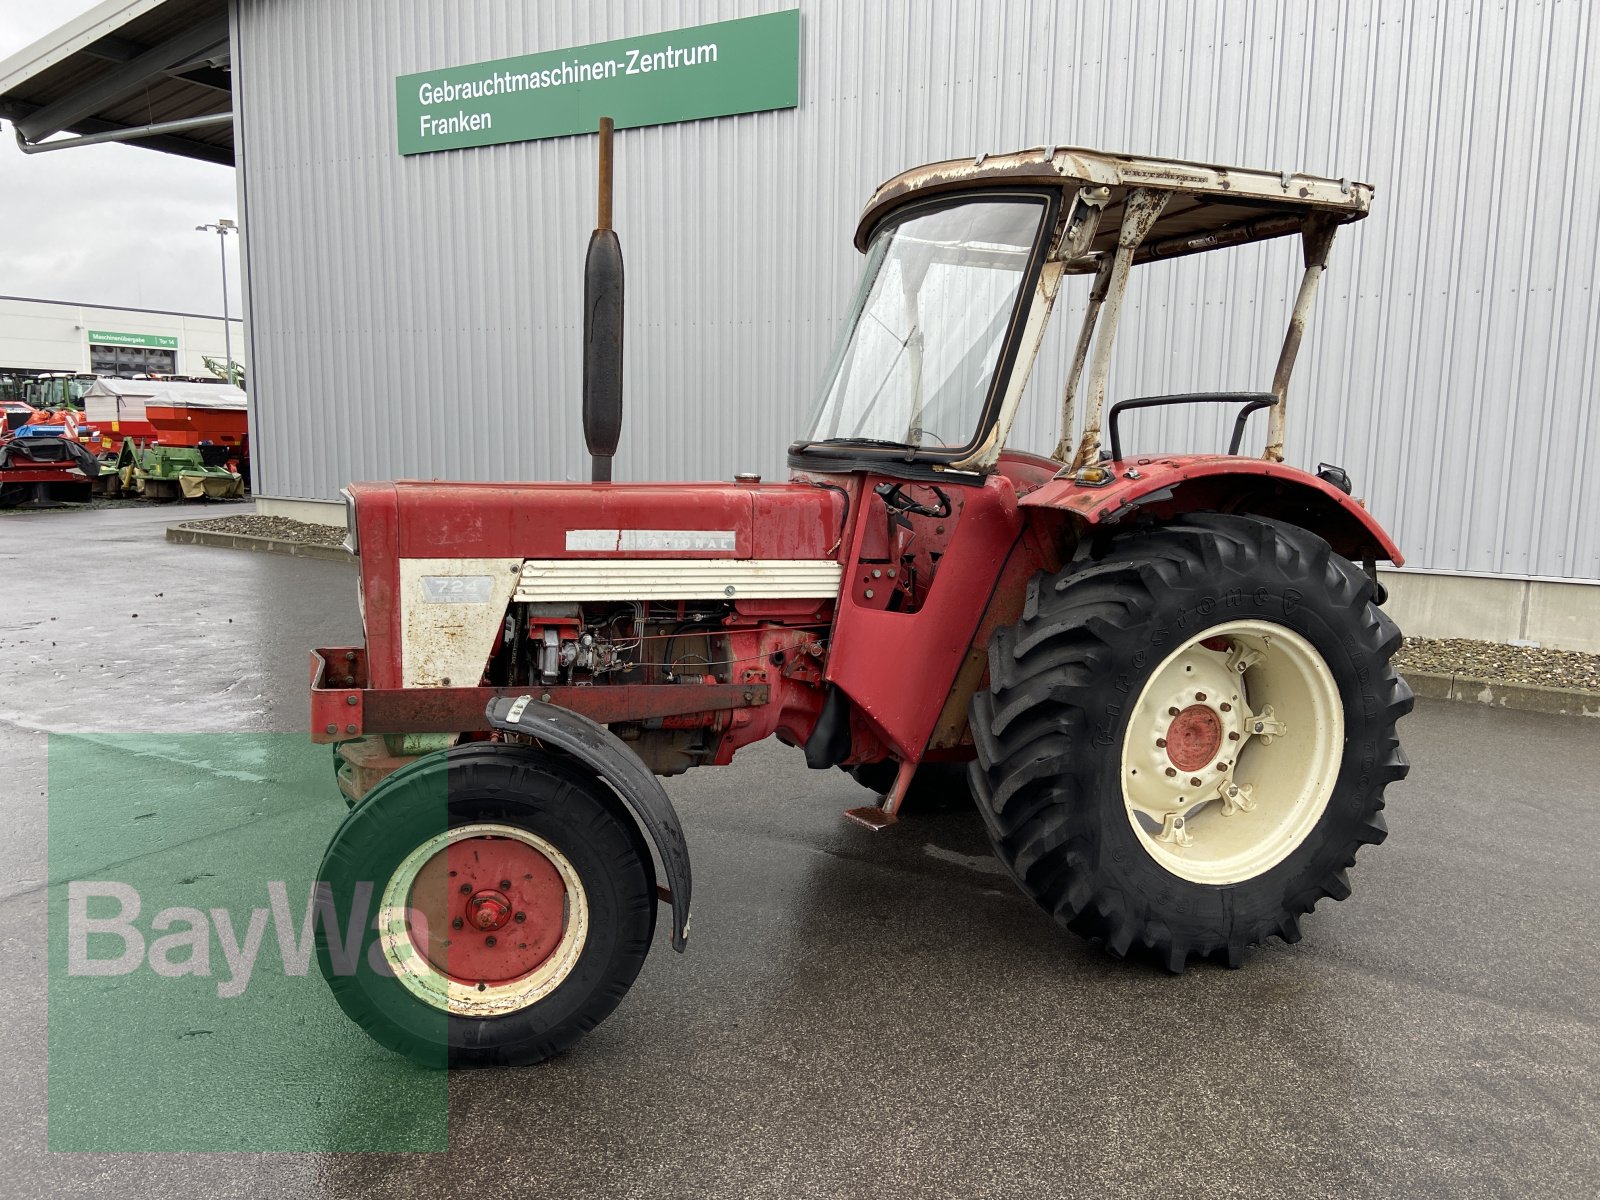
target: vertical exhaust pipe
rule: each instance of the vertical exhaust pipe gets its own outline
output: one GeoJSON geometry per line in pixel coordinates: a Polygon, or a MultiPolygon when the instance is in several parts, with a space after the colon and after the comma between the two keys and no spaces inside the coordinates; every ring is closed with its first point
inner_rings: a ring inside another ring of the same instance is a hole
{"type": "Polygon", "coordinates": [[[613,119],[605,116],[599,125],[599,189],[597,226],[591,236],[586,257],[584,293],[583,423],[586,446],[592,458],[592,481],[611,482],[612,462],[619,442],[622,419],[622,372],[624,271],[620,240],[612,227],[613,119]]]}

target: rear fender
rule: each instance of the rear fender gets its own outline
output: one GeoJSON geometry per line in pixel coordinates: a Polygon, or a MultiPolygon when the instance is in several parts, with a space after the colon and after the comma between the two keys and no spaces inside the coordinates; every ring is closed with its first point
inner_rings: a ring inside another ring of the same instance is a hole
{"type": "Polygon", "coordinates": [[[1301,470],[1265,460],[1227,456],[1145,457],[1106,464],[1117,473],[1110,483],[1100,486],[1083,485],[1070,476],[1056,478],[1023,497],[1018,505],[1032,516],[1043,515],[1031,510],[1056,510],[1070,514],[1082,535],[1099,530],[1111,531],[1140,517],[1165,520],[1200,511],[1249,514],[1280,520],[1318,534],[1343,556],[1357,562],[1380,560],[1402,565],[1404,558],[1391,538],[1360,502],[1319,478],[1301,470]]]}
{"type": "Polygon", "coordinates": [[[486,717],[493,728],[531,738],[581,761],[617,792],[654,844],[667,877],[673,911],[672,946],[681,953],[685,948],[690,924],[691,877],[688,850],[678,815],[659,781],[631,749],[605,727],[575,712],[525,696],[497,698],[488,705],[486,717]]]}

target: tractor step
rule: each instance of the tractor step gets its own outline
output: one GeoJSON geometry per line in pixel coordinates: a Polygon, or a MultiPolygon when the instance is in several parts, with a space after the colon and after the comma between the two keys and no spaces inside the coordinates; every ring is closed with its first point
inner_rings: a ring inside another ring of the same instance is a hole
{"type": "Polygon", "coordinates": [[[845,811],[844,816],[856,824],[873,831],[881,830],[898,822],[897,812],[913,780],[919,764],[914,760],[906,760],[899,764],[894,784],[879,805],[859,807],[845,811]]]}
{"type": "Polygon", "coordinates": [[[880,806],[864,806],[848,810],[843,814],[847,819],[869,830],[876,831],[897,823],[899,819],[896,814],[880,806]]]}

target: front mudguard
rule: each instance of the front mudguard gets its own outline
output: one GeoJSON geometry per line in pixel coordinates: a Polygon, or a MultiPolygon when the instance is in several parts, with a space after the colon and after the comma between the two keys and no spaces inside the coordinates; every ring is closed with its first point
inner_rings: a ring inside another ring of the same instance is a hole
{"type": "Polygon", "coordinates": [[[551,749],[567,754],[591,769],[618,794],[653,842],[667,878],[673,912],[672,947],[681,953],[685,948],[690,926],[691,873],[688,850],[678,815],[658,779],[629,747],[604,726],[581,714],[526,696],[497,698],[489,703],[485,715],[493,728],[533,739],[551,749]]]}

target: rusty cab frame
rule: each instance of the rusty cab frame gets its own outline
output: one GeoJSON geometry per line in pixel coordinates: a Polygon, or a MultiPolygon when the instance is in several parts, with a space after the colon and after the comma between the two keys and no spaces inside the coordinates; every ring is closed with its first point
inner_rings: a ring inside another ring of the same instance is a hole
{"type": "Polygon", "coordinates": [[[1125,409],[1191,402],[1226,402],[1244,405],[1237,433],[1251,412],[1270,407],[1265,460],[1282,462],[1288,385],[1337,227],[1368,215],[1373,189],[1367,184],[1297,173],[1264,171],[1175,160],[1117,155],[1079,148],[1043,147],[1011,154],[937,163],[905,172],[879,187],[862,214],[854,244],[864,251],[879,220],[911,199],[990,186],[1080,187],[1066,199],[1026,323],[1017,361],[994,425],[971,453],[944,466],[950,470],[991,470],[1006,440],[1061,284],[1065,275],[1091,275],[1093,281],[1062,396],[1060,438],[1051,457],[1066,465],[1063,475],[1096,470],[1105,458],[1102,437],[1112,351],[1133,266],[1298,234],[1303,248],[1303,271],[1268,392],[1198,393],[1124,401],[1111,410],[1111,460],[1121,458],[1115,416],[1125,409]],[[1088,379],[1080,433],[1074,446],[1077,398],[1087,368],[1088,379]]]}

